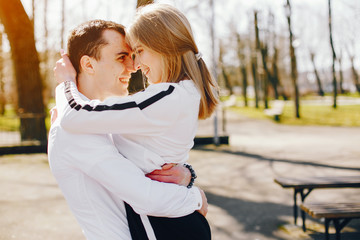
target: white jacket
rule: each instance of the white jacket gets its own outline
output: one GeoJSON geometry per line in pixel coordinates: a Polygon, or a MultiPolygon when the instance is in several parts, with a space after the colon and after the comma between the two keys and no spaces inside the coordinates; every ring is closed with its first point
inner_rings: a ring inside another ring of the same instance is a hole
{"type": "MultiPolygon", "coordinates": [[[[143,172],[134,164],[119,154],[108,134],[85,134],[75,125],[79,124],[91,128],[88,123],[82,123],[81,116],[72,115],[72,109],[69,105],[64,93],[64,84],[60,84],[56,90],[56,100],[58,111],[58,118],[52,126],[49,133],[48,152],[50,167],[71,209],[83,230],[87,239],[92,240],[106,239],[111,240],[122,240],[131,239],[128,227],[123,201],[128,203],[140,214],[157,216],[178,217],[186,215],[201,208],[202,202],[200,192],[196,187],[191,189],[181,186],[153,181],[145,177],[143,172]],[[70,126],[73,120],[74,125],[70,126]]],[[[147,154],[147,150],[136,141],[124,138],[123,141],[133,143],[126,145],[126,151],[132,152],[128,155],[147,154]]],[[[153,128],[146,131],[146,137],[150,137],[153,132],[160,131],[153,128]]],[[[85,98],[79,94],[75,99],[85,102],[85,98]]],[[[129,121],[129,125],[121,125],[126,129],[134,123],[129,121]]],[[[91,115],[98,116],[98,114],[91,113],[91,115]]],[[[130,129],[125,133],[130,134],[130,129]]],[[[153,157],[158,154],[152,153],[153,157]]],[[[118,148],[123,149],[119,144],[118,148]]],[[[106,120],[104,124],[109,124],[106,120]]]]}
{"type": "Polygon", "coordinates": [[[74,83],[67,82],[66,92],[67,99],[71,107],[66,108],[64,115],[61,120],[61,126],[69,132],[80,133],[85,133],[106,134],[113,133],[114,142],[120,152],[147,173],[159,168],[165,163],[183,163],[187,161],[189,152],[192,147],[197,128],[198,116],[200,100],[200,96],[192,80],[185,80],[178,83],[162,83],[151,85],[143,91],[127,97],[111,97],[102,102],[96,101],[83,101],[74,83]],[[130,147],[132,144],[142,145],[142,149],[130,147]]]}

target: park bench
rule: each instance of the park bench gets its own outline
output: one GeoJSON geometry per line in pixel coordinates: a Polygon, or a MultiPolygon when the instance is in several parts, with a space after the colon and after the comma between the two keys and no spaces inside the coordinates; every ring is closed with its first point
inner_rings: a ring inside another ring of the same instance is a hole
{"type": "MultiPolygon", "coordinates": [[[[329,224],[333,221],[335,227],[336,233],[336,240],[341,240],[340,232],[351,220],[356,218],[360,218],[360,202],[353,203],[303,203],[300,208],[314,218],[325,218],[325,240],[329,240],[329,224]]],[[[303,220],[303,229],[306,229],[305,222],[303,220]]]]}
{"type": "MultiPolygon", "coordinates": [[[[297,196],[300,195],[303,204],[306,198],[314,189],[319,188],[360,188],[360,175],[355,176],[333,176],[311,177],[304,177],[300,178],[292,177],[278,177],[273,180],[284,188],[294,188],[294,193],[293,197],[294,201],[293,211],[294,217],[294,223],[297,224],[298,209],[297,202],[297,196]]],[[[301,214],[303,222],[303,229],[305,232],[305,213],[302,209],[301,214]]]]}
{"type": "Polygon", "coordinates": [[[285,101],[281,100],[274,100],[272,103],[272,107],[269,109],[265,109],[264,112],[267,115],[273,117],[275,121],[280,121],[280,116],[282,115],[285,103],[285,101]]]}

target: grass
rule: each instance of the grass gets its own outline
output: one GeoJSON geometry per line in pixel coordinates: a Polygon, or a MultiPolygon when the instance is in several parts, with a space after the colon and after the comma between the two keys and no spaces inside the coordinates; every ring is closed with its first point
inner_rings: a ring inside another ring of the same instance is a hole
{"type": "MultiPolygon", "coordinates": [[[[19,131],[20,125],[20,120],[16,114],[11,108],[7,108],[4,115],[2,116],[0,116],[0,131],[19,131]]],[[[47,130],[51,129],[50,128],[50,117],[48,113],[46,116],[45,123],[47,130]]]]}
{"type": "Polygon", "coordinates": [[[281,116],[281,122],[285,124],[298,125],[315,125],[338,126],[345,126],[356,127],[360,126],[360,105],[340,105],[335,109],[331,106],[324,106],[304,105],[300,107],[300,119],[295,118],[295,111],[294,106],[286,106],[284,109],[283,116],[281,116]]]}
{"type": "Polygon", "coordinates": [[[17,131],[19,129],[20,123],[20,122],[18,118],[14,116],[5,115],[0,117],[0,131],[17,131]]]}
{"type": "MultiPolygon", "coordinates": [[[[294,107],[293,102],[287,102],[287,104],[285,105],[283,113],[280,118],[280,124],[299,125],[314,125],[335,126],[339,126],[360,127],[360,105],[338,105],[335,110],[332,106],[324,105],[318,105],[302,104],[300,107],[300,119],[295,117],[295,111],[294,107]]],[[[232,110],[250,118],[263,119],[268,119],[273,120],[273,118],[264,114],[264,107],[260,106],[257,110],[255,107],[231,107],[232,110]]]]}

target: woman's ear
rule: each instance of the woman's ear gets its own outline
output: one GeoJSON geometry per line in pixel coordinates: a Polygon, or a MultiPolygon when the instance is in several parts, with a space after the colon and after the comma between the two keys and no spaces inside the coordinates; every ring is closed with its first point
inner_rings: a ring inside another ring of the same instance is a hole
{"type": "Polygon", "coordinates": [[[95,70],[94,69],[93,63],[94,65],[93,59],[87,55],[83,55],[80,60],[80,66],[83,71],[89,74],[94,74],[95,70]]]}

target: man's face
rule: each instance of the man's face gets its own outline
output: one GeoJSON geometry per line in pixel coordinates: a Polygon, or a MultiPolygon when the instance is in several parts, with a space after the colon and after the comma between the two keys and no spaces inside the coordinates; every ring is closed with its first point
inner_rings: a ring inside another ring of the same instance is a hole
{"type": "Polygon", "coordinates": [[[105,45],[100,49],[100,59],[93,64],[95,75],[97,91],[99,91],[99,96],[103,99],[110,96],[124,96],[128,95],[128,90],[127,90],[131,73],[135,71],[133,61],[131,55],[132,53],[130,48],[127,44],[123,35],[114,30],[105,30],[103,33],[103,38],[109,43],[105,45]]]}

